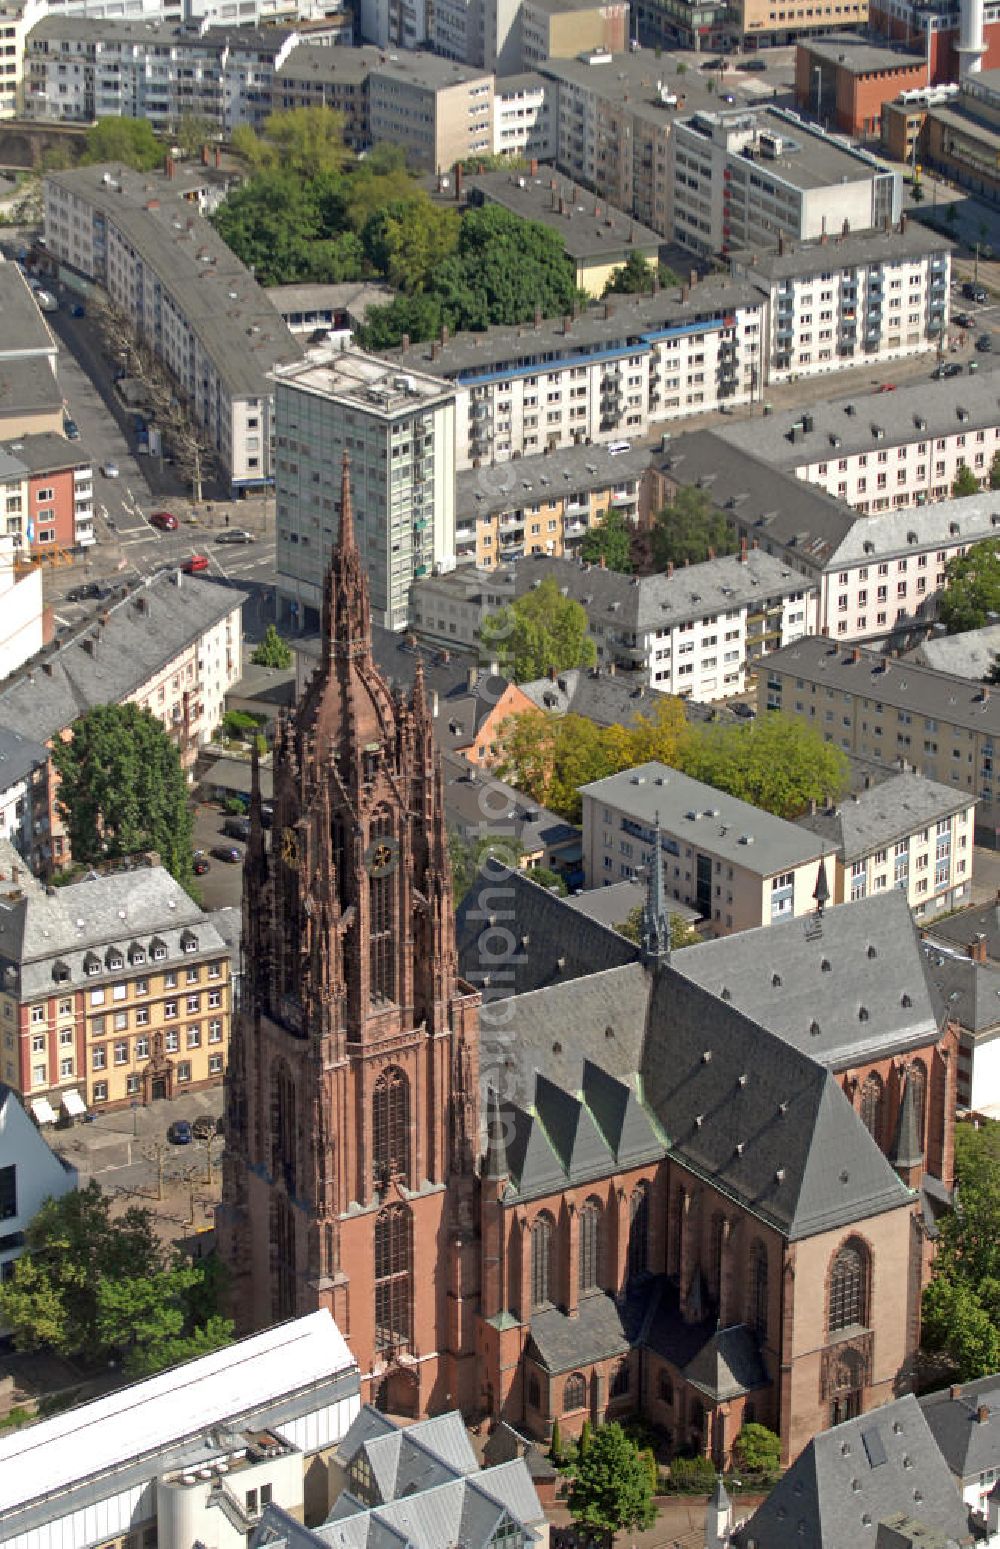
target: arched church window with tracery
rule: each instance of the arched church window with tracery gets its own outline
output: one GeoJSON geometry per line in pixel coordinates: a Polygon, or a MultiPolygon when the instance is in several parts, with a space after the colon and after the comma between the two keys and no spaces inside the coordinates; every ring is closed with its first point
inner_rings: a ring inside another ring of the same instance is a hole
{"type": "Polygon", "coordinates": [[[374,1183],[383,1188],[392,1178],[408,1178],[410,1165],[409,1120],[409,1082],[405,1072],[396,1066],[390,1066],[380,1074],[375,1085],[373,1097],[373,1159],[374,1183]]]}
{"type": "Polygon", "coordinates": [[[408,1210],[401,1204],[394,1204],[381,1211],[376,1218],[374,1240],[375,1268],[375,1341],[377,1350],[408,1348],[411,1342],[412,1266],[411,1221],[408,1210]]]}
{"type": "Polygon", "coordinates": [[[395,913],[394,908],[397,882],[396,849],[391,813],[382,807],[373,816],[370,828],[368,855],[370,916],[370,998],[373,1004],[396,1001],[395,913]]]}

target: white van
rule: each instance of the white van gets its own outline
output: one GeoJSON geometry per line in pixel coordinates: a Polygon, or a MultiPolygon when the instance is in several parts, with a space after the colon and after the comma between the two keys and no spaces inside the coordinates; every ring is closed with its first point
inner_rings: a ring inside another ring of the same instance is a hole
{"type": "Polygon", "coordinates": [[[629,441],[623,440],[608,442],[607,450],[611,456],[629,452],[631,448],[629,441]]]}

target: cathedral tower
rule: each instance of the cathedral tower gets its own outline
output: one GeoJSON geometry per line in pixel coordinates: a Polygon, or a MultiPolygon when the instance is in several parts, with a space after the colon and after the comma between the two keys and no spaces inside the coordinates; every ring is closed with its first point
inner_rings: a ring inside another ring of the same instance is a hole
{"type": "Polygon", "coordinates": [[[360,1361],[368,1397],[402,1413],[476,1404],[473,1313],[476,1301],[475,1181],[478,1111],[478,998],[458,981],[442,777],[419,665],[411,697],[393,694],[373,663],[367,581],[354,535],[348,460],[345,453],[338,538],[325,583],[321,664],[292,715],[279,724],[274,755],[274,813],[270,851],[265,845],[256,766],[244,879],[243,994],[233,1030],[226,1098],[227,1145],[219,1229],[239,1328],[244,1332],[326,1305],[360,1361]]]}

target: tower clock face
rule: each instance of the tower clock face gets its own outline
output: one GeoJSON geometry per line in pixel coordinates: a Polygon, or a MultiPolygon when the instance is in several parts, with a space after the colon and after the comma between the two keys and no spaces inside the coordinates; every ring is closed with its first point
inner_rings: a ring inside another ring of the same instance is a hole
{"type": "Polygon", "coordinates": [[[395,869],[398,859],[399,843],[394,837],[382,837],[372,841],[365,854],[365,864],[370,876],[376,879],[385,876],[395,869]]]}
{"type": "Polygon", "coordinates": [[[281,841],[281,857],[286,864],[294,867],[298,865],[299,858],[298,849],[298,840],[295,830],[290,827],[286,827],[282,830],[281,841]]]}

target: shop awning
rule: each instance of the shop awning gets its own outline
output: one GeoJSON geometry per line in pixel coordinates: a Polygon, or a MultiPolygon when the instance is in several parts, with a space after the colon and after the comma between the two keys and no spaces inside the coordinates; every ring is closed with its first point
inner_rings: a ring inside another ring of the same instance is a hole
{"type": "Polygon", "coordinates": [[[86,1111],[86,1106],[79,1094],[76,1090],[67,1090],[61,1094],[61,1104],[66,1113],[72,1117],[79,1117],[84,1115],[86,1111]]]}
{"type": "Polygon", "coordinates": [[[46,1098],[33,1099],[31,1105],[32,1112],[38,1124],[54,1124],[56,1120],[56,1115],[49,1102],[46,1098]]]}

